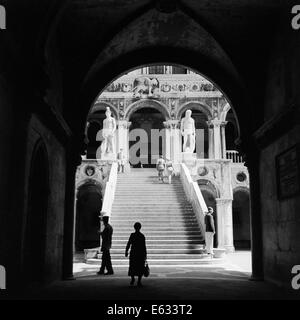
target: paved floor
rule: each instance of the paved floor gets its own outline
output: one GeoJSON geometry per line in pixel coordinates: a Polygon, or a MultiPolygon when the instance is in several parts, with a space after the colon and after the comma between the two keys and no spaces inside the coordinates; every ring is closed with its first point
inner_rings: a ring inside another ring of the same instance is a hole
{"type": "Polygon", "coordinates": [[[236,300],[263,299],[261,300],[277,299],[300,298],[299,296],[291,296],[278,288],[264,282],[259,282],[249,281],[251,270],[251,259],[250,252],[243,251],[228,255],[226,261],[222,264],[171,268],[167,267],[151,268],[151,273],[150,277],[144,280],[144,287],[141,288],[129,286],[129,278],[127,275],[127,268],[121,267],[115,267],[115,274],[112,276],[97,276],[96,273],[99,267],[92,265],[87,265],[83,263],[78,258],[74,265],[74,274],[77,280],[71,281],[57,282],[48,287],[44,290],[30,295],[27,294],[27,298],[50,299],[117,300],[147,300],[151,299],[158,300],[213,300],[217,299],[236,300]]]}

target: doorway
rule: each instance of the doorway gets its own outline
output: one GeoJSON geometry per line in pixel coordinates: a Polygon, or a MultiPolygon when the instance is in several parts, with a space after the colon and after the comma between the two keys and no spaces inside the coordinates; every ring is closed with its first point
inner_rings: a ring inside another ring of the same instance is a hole
{"type": "Polygon", "coordinates": [[[134,141],[129,141],[130,158],[129,159],[130,164],[135,168],[155,168],[156,162],[160,154],[161,155],[165,156],[165,132],[163,123],[165,120],[163,114],[154,108],[149,107],[145,107],[138,110],[132,114],[130,120],[132,123],[131,127],[130,134],[136,129],[143,130],[143,134],[134,141]],[[156,132],[158,133],[160,130],[161,134],[156,142],[154,141],[156,132]],[[134,145],[138,144],[139,148],[135,151],[134,145]],[[139,159],[140,161],[135,160],[139,159]],[[145,137],[146,139],[142,138],[145,137]]]}

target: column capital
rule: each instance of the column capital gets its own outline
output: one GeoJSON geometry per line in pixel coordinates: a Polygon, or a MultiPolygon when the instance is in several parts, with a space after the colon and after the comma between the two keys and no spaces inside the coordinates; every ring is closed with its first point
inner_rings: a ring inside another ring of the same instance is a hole
{"type": "Polygon", "coordinates": [[[168,120],[164,122],[163,123],[165,128],[170,129],[179,129],[180,121],[181,120],[168,120]]]}
{"type": "Polygon", "coordinates": [[[130,122],[126,120],[120,120],[118,121],[117,122],[117,126],[118,128],[129,129],[132,123],[133,122],[130,122]]]}
{"type": "Polygon", "coordinates": [[[208,127],[212,127],[211,128],[215,127],[219,127],[226,126],[227,122],[228,121],[225,121],[217,119],[214,119],[207,121],[208,127]]]}

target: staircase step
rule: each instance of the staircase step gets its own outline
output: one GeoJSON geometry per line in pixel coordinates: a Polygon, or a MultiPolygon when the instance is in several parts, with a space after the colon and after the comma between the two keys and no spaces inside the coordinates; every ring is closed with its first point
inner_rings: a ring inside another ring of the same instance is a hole
{"type": "MultiPolygon", "coordinates": [[[[190,253],[185,254],[147,254],[147,261],[157,259],[164,260],[168,259],[169,260],[179,259],[183,260],[184,259],[197,259],[201,258],[201,254],[203,253],[197,254],[188,254],[190,253]]],[[[120,254],[113,253],[115,254],[111,254],[111,256],[112,260],[117,259],[121,259],[125,258],[124,252],[120,254]]],[[[101,259],[101,253],[98,258],[101,259]]]]}
{"type": "MultiPolygon", "coordinates": [[[[146,238],[148,257],[148,261],[150,265],[164,266],[175,265],[194,265],[201,264],[208,259],[204,254],[203,243],[204,243],[200,228],[192,206],[188,201],[180,179],[177,178],[173,179],[172,184],[158,182],[157,171],[154,169],[134,169],[129,173],[124,174],[119,174],[118,177],[111,217],[111,223],[114,229],[113,238],[113,242],[111,251],[112,257],[112,262],[114,266],[128,266],[128,258],[124,257],[125,248],[130,235],[133,231],[133,224],[137,221],[142,222],[142,231],[146,238]]],[[[97,259],[89,259],[89,263],[99,264],[101,260],[97,259]]]]}
{"type": "MultiPolygon", "coordinates": [[[[151,259],[147,260],[150,267],[159,267],[166,266],[166,267],[170,266],[187,267],[200,265],[207,264],[214,264],[223,263],[224,261],[225,260],[220,258],[216,259],[211,259],[206,256],[208,255],[203,255],[196,259],[151,259]]],[[[123,259],[112,259],[112,264],[114,268],[120,266],[128,267],[129,265],[129,261],[125,257],[124,261],[123,259]]],[[[101,265],[101,259],[88,259],[87,262],[88,264],[101,265]]]]}
{"type": "MultiPolygon", "coordinates": [[[[158,237],[147,238],[146,241],[147,245],[151,245],[159,247],[163,247],[166,245],[177,247],[190,245],[197,244],[202,244],[202,238],[198,236],[198,238],[184,238],[178,239],[178,237],[173,236],[175,237],[163,238],[162,237],[156,238],[158,237]]],[[[129,238],[130,234],[128,236],[120,237],[114,237],[113,240],[113,247],[125,244],[126,245],[129,238]]]]}
{"type": "MultiPolygon", "coordinates": [[[[147,248],[147,254],[162,254],[160,255],[169,254],[201,254],[206,251],[202,248],[193,249],[185,248],[182,249],[180,248],[170,248],[166,249],[154,248],[147,248]]],[[[120,249],[114,248],[116,249],[111,249],[111,253],[113,254],[118,253],[116,254],[120,254],[124,253],[125,248],[118,248],[120,249]]]]}

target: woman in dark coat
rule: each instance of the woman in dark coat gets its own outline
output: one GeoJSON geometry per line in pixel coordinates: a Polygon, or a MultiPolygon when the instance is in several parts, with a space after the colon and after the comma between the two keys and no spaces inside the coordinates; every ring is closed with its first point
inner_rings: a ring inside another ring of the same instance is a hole
{"type": "Polygon", "coordinates": [[[131,246],[129,262],[129,268],[128,275],[131,276],[131,280],[130,285],[133,285],[135,281],[135,276],[138,276],[138,286],[142,286],[141,280],[143,275],[144,271],[145,262],[147,258],[147,253],[146,249],[145,236],[140,232],[141,224],[137,221],[134,225],[135,232],[131,234],[127,244],[126,249],[125,256],[128,257],[128,252],[131,246]]]}

